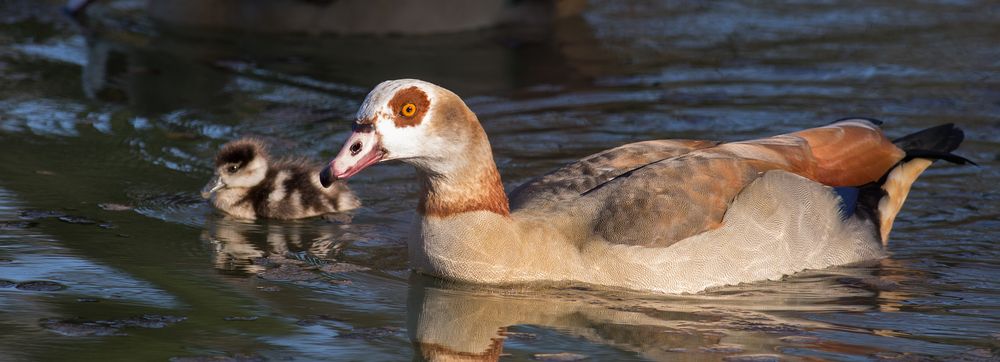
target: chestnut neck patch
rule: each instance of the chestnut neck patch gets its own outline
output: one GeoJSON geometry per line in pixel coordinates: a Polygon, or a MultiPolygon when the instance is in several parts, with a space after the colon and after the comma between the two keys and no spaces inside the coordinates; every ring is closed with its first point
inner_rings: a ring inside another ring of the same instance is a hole
{"type": "Polygon", "coordinates": [[[481,211],[489,211],[505,217],[510,215],[509,202],[504,190],[499,173],[495,166],[491,164],[479,169],[475,175],[463,175],[458,177],[470,181],[458,187],[440,187],[423,175],[421,197],[418,206],[418,213],[427,216],[445,217],[466,212],[481,211]]]}
{"type": "Polygon", "coordinates": [[[397,91],[388,104],[393,113],[393,121],[397,128],[406,127],[411,127],[419,125],[430,107],[430,101],[426,93],[415,86],[413,86],[397,91]],[[405,116],[403,110],[408,104],[412,104],[416,109],[411,116],[405,116]]]}

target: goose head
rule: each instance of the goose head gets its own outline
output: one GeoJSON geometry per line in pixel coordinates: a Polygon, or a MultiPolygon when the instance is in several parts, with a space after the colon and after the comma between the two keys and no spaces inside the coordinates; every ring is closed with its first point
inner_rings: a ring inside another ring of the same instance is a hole
{"type": "Polygon", "coordinates": [[[261,141],[254,139],[241,139],[225,144],[215,158],[215,169],[214,176],[205,186],[201,192],[202,197],[207,199],[220,190],[231,189],[249,188],[255,186],[265,179],[268,169],[266,148],[261,141]]]}
{"type": "Polygon", "coordinates": [[[371,165],[384,161],[397,160],[413,165],[419,170],[429,175],[446,175],[458,168],[471,157],[481,155],[485,145],[485,153],[492,165],[491,153],[483,131],[474,114],[458,96],[446,89],[425,81],[410,79],[383,81],[368,94],[358,112],[352,126],[352,133],[338,154],[321,173],[321,183],[327,187],[336,180],[349,178],[371,165]]]}

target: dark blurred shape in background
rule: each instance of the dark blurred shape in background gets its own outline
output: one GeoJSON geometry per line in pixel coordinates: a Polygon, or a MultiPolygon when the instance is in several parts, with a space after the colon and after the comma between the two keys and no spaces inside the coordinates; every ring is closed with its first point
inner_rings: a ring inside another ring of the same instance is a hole
{"type": "MultiPolygon", "coordinates": [[[[585,2],[576,0],[472,1],[373,1],[350,0],[330,1],[276,0],[150,0],[142,7],[140,2],[115,3],[72,1],[66,5],[87,37],[88,56],[84,71],[84,90],[88,96],[113,102],[128,102],[138,109],[155,112],[216,101],[228,79],[222,73],[199,66],[205,64],[232,72],[250,71],[265,79],[281,75],[248,67],[248,63],[284,62],[309,72],[312,76],[352,84],[374,84],[385,79],[410,77],[457,85],[458,92],[476,92],[513,88],[525,75],[537,80],[565,81],[572,77],[575,69],[565,63],[564,42],[587,44],[590,32],[579,17],[585,2]],[[343,35],[317,37],[316,33],[343,35]]],[[[287,77],[281,81],[324,89],[324,85],[287,77]]]]}
{"type": "MultiPolygon", "coordinates": [[[[475,1],[457,0],[147,0],[146,9],[150,18],[172,27],[199,28],[203,30],[231,30],[261,33],[337,34],[341,35],[376,34],[425,35],[475,30],[502,25],[551,22],[555,19],[580,15],[585,6],[586,0],[479,0],[475,1]]],[[[73,16],[85,16],[86,8],[99,0],[69,0],[64,8],[73,16]]]]}

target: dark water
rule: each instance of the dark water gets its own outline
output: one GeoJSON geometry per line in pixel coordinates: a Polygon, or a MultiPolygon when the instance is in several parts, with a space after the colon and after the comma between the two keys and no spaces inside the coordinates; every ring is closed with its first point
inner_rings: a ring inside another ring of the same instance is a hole
{"type": "Polygon", "coordinates": [[[545,25],[426,37],[261,36],[176,29],[154,24],[132,1],[111,1],[95,10],[88,28],[76,27],[57,14],[58,1],[12,0],[0,3],[0,360],[163,360],[173,357],[296,360],[404,360],[426,356],[470,358],[531,359],[564,352],[600,360],[920,360],[924,359],[993,360],[1000,358],[1000,192],[1000,5],[987,1],[922,1],[899,7],[890,2],[738,2],[668,5],[657,2],[607,2],[591,5],[580,17],[545,25]],[[369,88],[383,79],[414,77],[436,82],[461,94],[483,121],[508,188],[561,164],[621,143],[658,138],[743,139],[819,125],[849,115],[884,119],[889,135],[900,135],[940,123],[957,122],[968,134],[960,153],[979,162],[980,168],[936,164],[915,186],[893,233],[890,258],[872,264],[806,272],[780,280],[684,296],[661,296],[581,290],[500,290],[454,285],[411,275],[406,268],[405,241],[416,200],[412,169],[396,164],[380,165],[351,180],[366,205],[348,220],[244,223],[219,218],[196,194],[210,174],[210,158],[221,143],[242,135],[264,136],[279,154],[301,154],[321,160],[332,158],[349,130],[348,122],[369,88]]]}

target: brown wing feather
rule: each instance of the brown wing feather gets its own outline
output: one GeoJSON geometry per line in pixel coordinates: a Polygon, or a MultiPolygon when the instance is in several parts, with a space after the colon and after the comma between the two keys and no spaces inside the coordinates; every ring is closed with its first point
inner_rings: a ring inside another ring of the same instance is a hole
{"type": "Polygon", "coordinates": [[[802,138],[809,143],[812,156],[815,160],[815,171],[814,180],[830,186],[857,186],[876,181],[880,178],[893,166],[905,157],[905,152],[892,143],[876,125],[864,120],[846,120],[829,126],[803,130],[790,135],[802,138]]]}
{"type": "Polygon", "coordinates": [[[626,177],[617,179],[588,196],[600,200],[597,206],[599,210],[593,226],[596,233],[612,243],[656,247],[664,247],[688,237],[720,226],[724,215],[734,197],[748,184],[757,177],[760,170],[753,162],[714,153],[697,151],[686,155],[653,164],[636,171],[626,177]]]}
{"type": "Polygon", "coordinates": [[[867,121],[852,120],[790,134],[749,141],[731,143],[695,150],[678,157],[653,162],[600,186],[601,190],[589,196],[600,200],[599,213],[594,225],[595,231],[612,243],[664,247],[683,239],[719,227],[730,203],[743,188],[764,172],[771,170],[785,170],[830,186],[856,186],[877,180],[903,157],[903,153],[885,137],[877,127],[867,121]]]}
{"type": "Polygon", "coordinates": [[[530,203],[533,208],[541,207],[550,203],[577,199],[584,192],[635,168],[647,164],[685,154],[692,151],[717,145],[720,142],[695,140],[654,140],[627,144],[592,155],[527,182],[514,190],[509,196],[512,210],[525,207],[530,203]]]}

